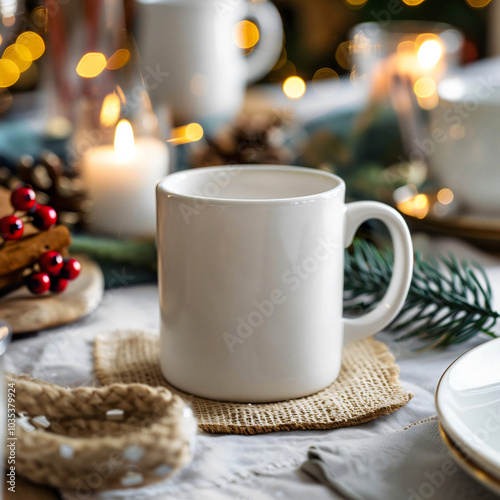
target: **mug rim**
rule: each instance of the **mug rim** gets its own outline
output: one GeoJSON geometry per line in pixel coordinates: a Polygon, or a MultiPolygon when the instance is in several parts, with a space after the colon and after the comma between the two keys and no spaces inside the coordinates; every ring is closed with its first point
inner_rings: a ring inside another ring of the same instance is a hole
{"type": "Polygon", "coordinates": [[[169,174],[158,181],[156,185],[156,191],[165,194],[169,197],[176,198],[187,201],[195,201],[212,204],[225,205],[246,205],[250,204],[254,205],[281,205],[300,204],[333,197],[340,191],[345,192],[345,183],[342,178],[330,172],[313,168],[303,167],[288,165],[280,165],[264,164],[260,165],[246,164],[238,164],[234,165],[222,165],[207,167],[194,168],[180,171],[169,174]],[[166,186],[167,182],[174,181],[179,177],[207,174],[224,171],[233,171],[237,170],[254,171],[258,170],[265,171],[276,171],[300,174],[306,174],[324,178],[336,181],[336,185],[317,193],[300,196],[277,198],[228,198],[218,197],[200,194],[200,195],[185,194],[174,191],[166,186]]]}

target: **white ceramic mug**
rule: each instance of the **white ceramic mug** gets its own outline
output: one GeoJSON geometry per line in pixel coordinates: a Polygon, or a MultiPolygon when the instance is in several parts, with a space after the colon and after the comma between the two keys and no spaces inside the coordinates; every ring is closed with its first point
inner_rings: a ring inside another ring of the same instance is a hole
{"type": "Polygon", "coordinates": [[[138,11],[137,42],[141,59],[141,66],[145,84],[155,106],[167,104],[171,110],[176,123],[181,124],[208,119],[212,120],[232,118],[237,112],[242,102],[246,84],[261,77],[270,70],[282,51],[283,30],[280,15],[271,1],[257,2],[242,0],[137,0],[138,11]],[[255,20],[259,28],[259,42],[246,58],[233,39],[233,31],[237,23],[246,18],[255,20]]]}
{"type": "Polygon", "coordinates": [[[384,204],[368,201],[344,204],[345,184],[339,177],[323,171],[289,166],[239,166],[206,168],[173,173],[157,184],[157,201],[161,330],[161,365],[164,376],[171,384],[188,393],[212,399],[240,402],[268,402],[300,397],[319,391],[332,383],[340,372],[342,343],[361,339],[378,332],[396,316],[404,303],[411,280],[413,256],[410,234],[404,221],[396,211],[384,204]],[[380,219],[388,226],[393,240],[395,256],[392,281],[382,301],[374,310],[357,319],[343,318],[344,248],[350,244],[359,225],[369,219],[380,219]]]}

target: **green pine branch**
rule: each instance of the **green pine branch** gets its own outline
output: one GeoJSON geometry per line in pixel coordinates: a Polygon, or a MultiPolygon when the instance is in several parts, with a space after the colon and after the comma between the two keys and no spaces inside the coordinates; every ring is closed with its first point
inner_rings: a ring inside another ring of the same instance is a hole
{"type": "MultiPolygon", "coordinates": [[[[397,334],[397,341],[417,337],[425,342],[425,347],[443,346],[464,342],[481,332],[496,338],[493,328],[500,314],[492,308],[492,290],[485,272],[477,263],[464,261],[459,263],[453,255],[424,260],[418,252],[415,257],[413,278],[405,305],[399,315],[387,329],[397,334]]],[[[355,239],[351,252],[346,252],[344,295],[346,312],[372,308],[379,302],[388,286],[392,273],[393,255],[389,248],[379,251],[371,242],[355,239]]]]}

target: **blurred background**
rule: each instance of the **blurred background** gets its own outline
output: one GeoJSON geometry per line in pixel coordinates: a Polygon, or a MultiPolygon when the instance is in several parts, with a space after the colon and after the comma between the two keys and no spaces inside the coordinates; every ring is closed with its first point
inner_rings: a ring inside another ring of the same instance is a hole
{"type": "Polygon", "coordinates": [[[498,146],[500,54],[500,6],[497,0],[309,0],[205,0],[84,0],[0,0],[0,184],[10,188],[21,180],[34,186],[46,204],[50,202],[76,234],[131,240],[154,238],[154,183],[169,171],[213,165],[265,163],[298,165],[335,171],[347,181],[349,199],[379,199],[398,208],[415,230],[463,237],[494,251],[500,244],[498,146]]]}

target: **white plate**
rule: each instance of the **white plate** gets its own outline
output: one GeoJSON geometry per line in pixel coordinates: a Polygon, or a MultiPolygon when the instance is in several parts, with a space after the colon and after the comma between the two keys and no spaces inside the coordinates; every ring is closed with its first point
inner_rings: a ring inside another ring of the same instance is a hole
{"type": "Polygon", "coordinates": [[[436,390],[436,406],[441,426],[445,432],[460,449],[461,453],[468,459],[496,479],[500,480],[500,339],[494,339],[474,348],[463,355],[450,365],[443,375],[436,390]]]}

